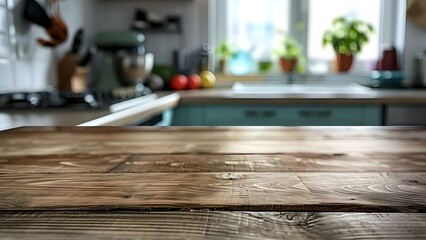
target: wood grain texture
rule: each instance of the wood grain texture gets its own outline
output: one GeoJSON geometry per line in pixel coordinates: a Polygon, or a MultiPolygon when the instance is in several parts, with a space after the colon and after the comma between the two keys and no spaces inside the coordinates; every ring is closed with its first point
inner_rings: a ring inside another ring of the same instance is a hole
{"type": "Polygon", "coordinates": [[[99,155],[108,154],[112,155],[165,154],[301,154],[305,153],[322,154],[340,154],[363,153],[392,154],[399,154],[422,153],[425,151],[426,141],[415,140],[411,141],[376,140],[302,140],[269,141],[251,140],[236,140],[222,141],[216,140],[202,142],[196,140],[167,142],[163,141],[152,141],[148,142],[134,141],[119,141],[111,139],[112,140],[96,141],[87,141],[71,142],[62,140],[50,141],[45,141],[42,143],[27,145],[25,143],[15,144],[4,143],[0,148],[0,152],[5,156],[40,155],[72,155],[76,154],[85,155],[99,155]]]}
{"type": "Polygon", "coordinates": [[[8,174],[0,175],[0,210],[42,210],[57,209],[61,210],[82,209],[95,209],[99,210],[112,209],[214,209],[252,211],[363,211],[390,212],[426,212],[426,173],[228,173],[217,173],[130,174],[8,174]]]}
{"type": "Polygon", "coordinates": [[[301,212],[297,213],[287,212],[229,212],[193,211],[191,212],[102,212],[16,212],[0,213],[0,235],[2,239],[30,239],[34,240],[65,239],[203,239],[328,239],[426,239],[426,214],[377,214],[355,213],[311,213],[301,212]]]}
{"type": "Polygon", "coordinates": [[[112,171],[116,173],[164,173],[187,172],[426,172],[426,154],[413,154],[377,155],[355,154],[348,155],[344,154],[339,155],[315,154],[268,155],[202,155],[137,155],[133,156],[112,171]]]}
{"type": "Polygon", "coordinates": [[[72,155],[76,154],[85,155],[103,155],[107,154],[116,155],[139,154],[286,154],[303,153],[326,154],[374,153],[389,154],[426,153],[426,129],[419,128],[282,128],[170,128],[64,128],[26,128],[0,133],[0,151],[4,157],[28,155],[72,155]]]}
{"type": "Polygon", "coordinates": [[[282,140],[327,139],[397,139],[426,139],[426,129],[413,127],[310,127],[189,127],[127,127],[41,127],[27,127],[6,131],[0,132],[0,137],[6,137],[0,140],[23,140],[22,136],[28,137],[29,139],[38,140],[37,136],[43,136],[43,140],[67,138],[71,136],[78,140],[106,140],[104,135],[108,135],[117,140],[134,140],[141,141],[164,140],[282,140]],[[143,136],[150,137],[149,139],[144,138],[143,136]]]}
{"type": "Polygon", "coordinates": [[[316,154],[292,154],[290,155],[133,155],[54,155],[7,157],[0,157],[0,174],[5,173],[102,173],[110,172],[121,173],[163,173],[186,172],[426,172],[426,154],[406,154],[382,155],[378,154],[368,155],[364,154],[338,155],[316,154]]]}
{"type": "Polygon", "coordinates": [[[32,156],[8,157],[0,156],[0,174],[5,173],[79,173],[98,173],[109,172],[129,158],[129,155],[107,155],[109,156],[101,155],[97,156],[81,155],[70,155],[66,156],[60,155],[46,155],[44,156],[32,156]]]}
{"type": "Polygon", "coordinates": [[[24,128],[0,133],[0,212],[0,239],[220,239],[282,239],[287,237],[297,239],[426,239],[426,128],[290,128],[275,127],[241,128],[80,128],[54,127],[50,128],[24,128]]]}

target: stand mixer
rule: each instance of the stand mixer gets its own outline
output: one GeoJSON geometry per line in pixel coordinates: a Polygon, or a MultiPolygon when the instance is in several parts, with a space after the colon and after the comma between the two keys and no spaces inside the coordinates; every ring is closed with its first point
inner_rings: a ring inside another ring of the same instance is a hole
{"type": "Polygon", "coordinates": [[[104,91],[112,91],[119,88],[128,87],[134,87],[137,89],[144,89],[143,85],[146,79],[151,73],[154,63],[154,55],[150,53],[145,53],[145,36],[140,33],[128,31],[121,32],[117,31],[110,31],[97,34],[95,38],[95,43],[99,50],[99,54],[98,55],[100,64],[98,65],[96,70],[97,76],[96,89],[104,91]]]}

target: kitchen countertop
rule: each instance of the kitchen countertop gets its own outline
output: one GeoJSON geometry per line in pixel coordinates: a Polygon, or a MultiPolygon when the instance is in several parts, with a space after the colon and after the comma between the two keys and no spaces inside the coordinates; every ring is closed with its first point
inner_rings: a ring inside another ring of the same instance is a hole
{"type": "Polygon", "coordinates": [[[86,110],[64,109],[2,109],[0,112],[0,131],[8,129],[26,126],[74,126],[102,117],[106,116],[111,113],[107,110],[85,109],[86,110]]]}
{"type": "Polygon", "coordinates": [[[231,128],[211,128],[99,127],[94,128],[50,127],[46,128],[24,128],[0,132],[0,237],[10,239],[142,239],[196,239],[200,238],[279,239],[286,237],[296,239],[343,239],[376,238],[410,239],[426,237],[426,128],[287,128],[283,127],[231,128]]]}
{"type": "Polygon", "coordinates": [[[351,94],[339,93],[314,93],[316,92],[277,94],[247,94],[235,93],[230,89],[215,89],[211,90],[187,91],[179,92],[181,97],[180,104],[231,104],[229,103],[237,104],[295,104],[415,104],[426,105],[426,90],[422,89],[369,89],[369,91],[364,93],[351,94]]]}
{"type": "Polygon", "coordinates": [[[0,109],[0,131],[8,129],[26,126],[97,126],[112,125],[119,126],[129,124],[135,121],[150,117],[151,116],[162,113],[165,109],[176,107],[179,100],[179,95],[175,93],[167,93],[158,93],[158,98],[117,112],[112,112],[107,109],[70,109],[66,108],[50,109],[0,109]]]}
{"type": "Polygon", "coordinates": [[[122,126],[143,118],[158,114],[167,109],[173,108],[179,105],[192,104],[378,104],[383,105],[387,104],[392,105],[426,105],[426,91],[417,89],[395,90],[378,90],[372,89],[366,94],[330,94],[309,93],[289,94],[236,94],[230,89],[213,89],[209,90],[183,91],[177,93],[165,92],[158,93],[159,98],[155,100],[121,111],[113,113],[107,110],[90,110],[78,111],[66,109],[46,110],[0,110],[0,130],[24,126],[122,126]]]}

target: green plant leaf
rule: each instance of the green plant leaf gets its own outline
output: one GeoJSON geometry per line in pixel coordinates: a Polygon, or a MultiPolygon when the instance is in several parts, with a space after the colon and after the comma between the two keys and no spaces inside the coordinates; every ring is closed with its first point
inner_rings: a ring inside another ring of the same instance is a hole
{"type": "Polygon", "coordinates": [[[301,44],[297,41],[289,36],[288,37],[288,33],[281,31],[279,33],[281,36],[281,46],[277,49],[274,51],[279,57],[291,59],[298,58],[302,55],[303,55],[303,48],[301,44]]]}
{"type": "Polygon", "coordinates": [[[326,30],[323,35],[323,46],[331,45],[337,53],[346,54],[354,54],[359,53],[362,49],[364,45],[368,43],[370,35],[374,32],[374,28],[371,24],[364,22],[360,20],[354,20],[352,21],[344,17],[339,17],[333,20],[331,28],[326,30]]]}
{"type": "Polygon", "coordinates": [[[228,44],[226,40],[223,40],[219,46],[216,50],[216,54],[217,54],[219,58],[226,59],[231,57],[236,51],[234,47],[229,44],[228,44]]]}
{"type": "Polygon", "coordinates": [[[339,17],[335,19],[334,19],[332,23],[333,23],[333,25],[339,24],[343,24],[347,23],[347,19],[344,17],[339,17]]]}

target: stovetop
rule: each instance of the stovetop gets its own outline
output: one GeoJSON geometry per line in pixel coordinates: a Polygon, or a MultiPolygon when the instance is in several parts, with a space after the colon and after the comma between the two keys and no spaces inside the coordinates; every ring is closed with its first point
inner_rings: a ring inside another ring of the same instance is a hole
{"type": "Polygon", "coordinates": [[[17,92],[0,94],[0,109],[26,109],[65,108],[88,109],[95,109],[108,108],[113,105],[146,96],[152,95],[152,91],[148,88],[120,88],[110,91],[94,90],[81,93],[63,92],[55,90],[36,92],[17,92]]]}

